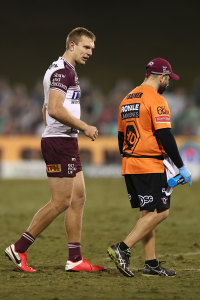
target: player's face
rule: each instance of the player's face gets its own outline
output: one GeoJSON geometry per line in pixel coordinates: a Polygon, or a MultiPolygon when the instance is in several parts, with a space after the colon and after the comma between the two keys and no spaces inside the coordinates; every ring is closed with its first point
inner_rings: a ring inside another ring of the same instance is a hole
{"type": "Polygon", "coordinates": [[[158,90],[158,93],[162,94],[167,88],[169,85],[170,80],[170,76],[168,75],[166,75],[162,77],[160,83],[158,90]]]}
{"type": "Polygon", "coordinates": [[[74,59],[76,64],[85,64],[89,58],[91,55],[92,57],[92,50],[93,50],[95,46],[94,45],[94,41],[91,39],[85,36],[82,36],[78,44],[74,44],[74,59]]]}

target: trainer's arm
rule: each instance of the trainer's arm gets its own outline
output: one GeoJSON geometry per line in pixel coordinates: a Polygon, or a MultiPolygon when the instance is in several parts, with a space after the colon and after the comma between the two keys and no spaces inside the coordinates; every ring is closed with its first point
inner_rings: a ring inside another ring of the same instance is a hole
{"type": "Polygon", "coordinates": [[[98,135],[98,131],[96,127],[92,126],[89,125],[84,122],[83,121],[76,118],[72,115],[70,113],[63,105],[65,99],[65,95],[63,93],[56,90],[50,90],[48,108],[48,112],[51,117],[57,120],[61,123],[67,126],[83,131],[84,134],[89,137],[93,140],[95,140],[98,135]]]}
{"type": "Polygon", "coordinates": [[[164,149],[167,154],[178,168],[180,169],[184,164],[180,155],[179,152],[175,139],[172,133],[170,128],[164,128],[156,131],[156,134],[160,141],[164,149]]]}
{"type": "Polygon", "coordinates": [[[124,137],[124,133],[119,131],[118,132],[118,145],[121,156],[123,157],[123,149],[124,137]]]}

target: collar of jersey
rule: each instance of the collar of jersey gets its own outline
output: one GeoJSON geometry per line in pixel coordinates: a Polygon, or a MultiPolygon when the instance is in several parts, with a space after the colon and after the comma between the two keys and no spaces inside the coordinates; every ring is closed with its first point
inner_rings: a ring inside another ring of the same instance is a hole
{"type": "Polygon", "coordinates": [[[59,59],[61,59],[65,61],[68,66],[69,66],[74,70],[75,70],[74,66],[67,61],[67,60],[62,57],[59,57],[59,59]]]}

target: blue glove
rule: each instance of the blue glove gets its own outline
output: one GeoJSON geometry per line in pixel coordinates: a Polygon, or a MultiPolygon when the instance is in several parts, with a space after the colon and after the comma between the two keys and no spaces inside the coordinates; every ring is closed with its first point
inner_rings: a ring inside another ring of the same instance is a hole
{"type": "Polygon", "coordinates": [[[179,169],[179,171],[181,175],[184,179],[184,181],[180,184],[187,184],[185,183],[189,182],[189,186],[193,185],[192,184],[192,176],[190,171],[184,166],[183,167],[179,169]]]}

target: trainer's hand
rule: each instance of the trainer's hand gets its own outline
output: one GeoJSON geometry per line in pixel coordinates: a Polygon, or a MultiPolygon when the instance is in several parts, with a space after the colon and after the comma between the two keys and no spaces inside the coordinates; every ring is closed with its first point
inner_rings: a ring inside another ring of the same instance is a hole
{"type": "Polygon", "coordinates": [[[97,138],[98,134],[98,132],[97,128],[93,126],[87,125],[87,126],[85,130],[83,130],[83,132],[87,137],[91,138],[92,142],[93,141],[97,138]]]}
{"type": "Polygon", "coordinates": [[[184,181],[180,184],[187,184],[185,183],[189,182],[189,186],[193,185],[192,184],[192,176],[190,171],[184,166],[183,167],[179,169],[179,171],[181,175],[184,179],[184,181]]]}

